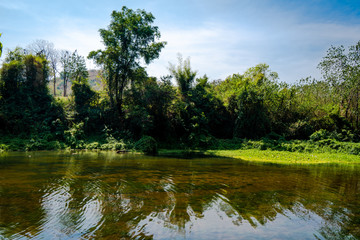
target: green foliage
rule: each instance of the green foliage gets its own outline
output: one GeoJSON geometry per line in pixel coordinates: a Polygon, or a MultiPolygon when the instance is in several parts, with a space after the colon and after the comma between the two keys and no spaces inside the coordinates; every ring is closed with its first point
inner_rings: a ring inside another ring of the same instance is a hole
{"type": "Polygon", "coordinates": [[[346,130],[342,129],[341,132],[333,131],[331,132],[325,129],[320,129],[320,130],[315,132],[310,136],[310,140],[314,141],[318,141],[322,140],[331,139],[338,141],[345,142],[359,142],[360,139],[359,138],[358,134],[356,134],[348,130],[346,130]]]}
{"type": "Polygon", "coordinates": [[[190,62],[190,58],[187,58],[187,59],[183,61],[182,57],[179,53],[178,58],[178,65],[176,66],[170,63],[169,70],[171,74],[175,79],[178,85],[181,95],[186,98],[187,96],[188,91],[192,88],[192,85],[195,79],[197,72],[191,70],[190,62]]]}
{"type": "Polygon", "coordinates": [[[72,53],[70,61],[70,78],[72,81],[73,82],[81,82],[88,78],[89,75],[86,67],[86,63],[84,57],[79,55],[76,50],[72,53]]]}
{"type": "Polygon", "coordinates": [[[76,82],[81,83],[79,82],[85,81],[88,77],[88,72],[86,68],[86,65],[84,57],[79,55],[76,50],[72,53],[68,51],[64,50],[60,52],[60,63],[62,67],[61,77],[63,80],[63,96],[67,96],[67,90],[68,82],[70,81],[71,83],[76,82]]]}
{"type": "Polygon", "coordinates": [[[142,10],[135,11],[124,6],[120,12],[113,11],[111,15],[111,22],[108,29],[100,29],[99,32],[105,46],[105,50],[100,50],[94,51],[89,54],[89,58],[94,59],[96,63],[102,66],[106,81],[107,89],[112,106],[116,109],[119,115],[122,115],[123,94],[128,82],[133,81],[134,76],[140,67],[140,60],[144,60],[146,64],[159,57],[161,49],[165,46],[166,42],[156,42],[157,39],[160,39],[160,33],[157,26],[151,26],[155,18],[152,14],[142,10]]]}
{"type": "Polygon", "coordinates": [[[196,79],[196,85],[193,84],[196,73],[191,70],[189,58],[183,62],[181,56],[179,56],[179,66],[170,65],[169,69],[179,85],[180,95],[174,102],[173,106],[171,109],[172,121],[172,125],[175,132],[182,140],[186,144],[194,148],[204,148],[212,144],[212,135],[219,136],[223,136],[227,137],[231,135],[231,131],[229,127],[231,128],[230,117],[222,103],[215,95],[213,92],[213,86],[208,83],[208,79],[206,75],[204,77],[196,79]]]}
{"type": "Polygon", "coordinates": [[[157,139],[164,141],[171,137],[171,129],[169,116],[170,107],[175,97],[175,91],[168,77],[161,78],[160,81],[155,78],[144,76],[144,79],[134,82],[131,88],[125,92],[124,107],[125,111],[125,126],[132,134],[133,138],[139,138],[143,135],[150,135],[157,139]]]}
{"type": "Polygon", "coordinates": [[[153,26],[154,16],[142,10],[133,10],[123,7],[121,11],[112,11],[110,26],[106,29],[100,29],[100,34],[105,46],[103,50],[93,51],[89,55],[102,69],[101,74],[106,88],[102,91],[94,91],[88,83],[88,75],[84,58],[76,52],[63,51],[59,60],[61,67],[60,76],[63,80],[64,97],[53,98],[49,93],[48,87],[50,75],[55,85],[57,60],[53,44],[43,41],[39,41],[29,49],[36,55],[26,54],[27,50],[16,48],[7,54],[0,71],[0,150],[35,150],[72,148],[83,149],[128,150],[133,148],[135,139],[140,139],[135,145],[136,149],[149,153],[156,152],[157,140],[161,146],[200,149],[251,149],[299,152],[335,152],[359,154],[359,117],[360,75],[359,60],[360,42],[346,51],[344,47],[332,47],[319,65],[324,77],[322,81],[306,78],[295,84],[287,84],[279,81],[277,73],[270,70],[267,64],[259,64],[250,68],[241,74],[234,74],[225,79],[211,82],[206,75],[196,79],[196,72],[191,69],[189,58],[185,60],[179,55],[177,66],[170,64],[169,68],[171,75],[158,79],[148,76],[142,62],[148,64],[159,56],[166,43],[159,41],[160,33],[157,27],[153,26]],[[72,94],[67,96],[67,85],[70,81],[72,94]],[[177,86],[172,86],[171,77],[175,79],[177,86]]]}
{"type": "Polygon", "coordinates": [[[282,139],[278,140],[274,140],[266,138],[264,138],[261,140],[253,141],[255,140],[238,139],[234,138],[235,139],[219,139],[215,141],[213,145],[206,149],[227,150],[241,150],[254,149],[265,150],[282,151],[293,152],[316,153],[340,153],[358,155],[360,154],[360,143],[346,142],[341,142],[334,139],[324,139],[316,141],[294,140],[286,141],[282,139]]]}
{"type": "MultiPolygon", "coordinates": [[[[0,58],[2,54],[3,45],[0,41],[0,58]]],[[[0,38],[2,34],[3,33],[0,33],[0,38]]]]}
{"type": "Polygon", "coordinates": [[[270,128],[270,124],[267,115],[266,109],[264,105],[264,101],[262,93],[258,93],[250,86],[245,87],[238,97],[238,116],[235,122],[234,136],[242,138],[259,138],[265,135],[269,132],[270,128]]]}
{"type": "Polygon", "coordinates": [[[52,122],[58,119],[64,120],[63,111],[58,105],[54,104],[51,96],[49,95],[47,87],[48,79],[48,73],[47,60],[40,56],[26,55],[20,55],[9,53],[7,60],[14,59],[9,62],[4,63],[1,70],[0,92],[1,96],[0,113],[0,131],[9,134],[35,134],[52,130],[52,122]]]}
{"type": "Polygon", "coordinates": [[[26,151],[47,150],[54,150],[65,149],[66,145],[62,142],[61,141],[47,140],[43,139],[39,136],[34,136],[30,138],[23,138],[18,136],[8,135],[8,136],[0,138],[0,151],[26,151]]]}
{"type": "MultiPolygon", "coordinates": [[[[122,140],[117,140],[111,136],[107,138],[105,143],[98,145],[98,149],[105,150],[125,150],[131,147],[131,144],[127,144],[122,140]]],[[[88,144],[87,148],[90,149],[91,149],[91,145],[94,146],[94,143],[91,143],[90,146],[88,144]]]]}
{"type": "Polygon", "coordinates": [[[83,131],[84,124],[85,123],[81,122],[77,124],[73,124],[73,125],[70,129],[65,131],[64,133],[65,139],[66,144],[70,146],[71,148],[80,149],[84,147],[84,129],[83,131]]]}
{"type": "Polygon", "coordinates": [[[209,138],[208,134],[209,135],[219,138],[228,138],[232,137],[233,124],[231,120],[231,116],[225,107],[222,101],[215,95],[215,91],[213,85],[208,81],[208,77],[205,75],[201,78],[196,79],[197,83],[194,89],[190,90],[190,99],[194,104],[197,113],[203,121],[199,125],[202,129],[204,134],[209,138]]]}
{"type": "Polygon", "coordinates": [[[5,63],[9,63],[13,61],[20,61],[20,63],[23,59],[24,54],[25,50],[19,47],[16,47],[13,51],[9,51],[6,56],[5,59],[5,63]]]}
{"type": "Polygon", "coordinates": [[[146,154],[156,154],[157,152],[157,143],[155,139],[149,136],[143,136],[140,140],[136,142],[134,146],[136,150],[140,151],[146,154]]]}
{"type": "Polygon", "coordinates": [[[345,50],[344,46],[337,47],[333,46],[327,51],[327,54],[319,64],[318,68],[322,71],[323,77],[335,90],[331,92],[336,98],[342,114],[356,129],[360,129],[360,67],[359,63],[360,59],[360,41],[355,45],[349,47],[348,51],[345,50]]]}
{"type": "Polygon", "coordinates": [[[308,121],[302,120],[298,120],[290,125],[289,128],[287,137],[291,139],[300,139],[304,140],[309,138],[310,135],[314,132],[314,128],[313,127],[308,121]]]}
{"type": "Polygon", "coordinates": [[[87,79],[82,79],[82,82],[74,81],[72,85],[72,93],[74,97],[74,103],[73,108],[74,114],[74,121],[78,123],[79,122],[84,122],[84,132],[87,134],[99,134],[103,128],[104,123],[101,119],[101,110],[99,104],[99,94],[92,90],[87,81],[87,79]]]}
{"type": "Polygon", "coordinates": [[[14,61],[8,63],[4,63],[1,70],[1,87],[0,92],[1,90],[1,95],[4,99],[5,100],[10,98],[17,93],[24,80],[23,76],[23,72],[24,64],[22,61],[18,61],[14,60],[14,61]]]}
{"type": "Polygon", "coordinates": [[[310,136],[310,140],[315,141],[317,141],[327,139],[331,137],[330,131],[329,133],[327,130],[323,129],[320,130],[315,132],[310,136]]]}

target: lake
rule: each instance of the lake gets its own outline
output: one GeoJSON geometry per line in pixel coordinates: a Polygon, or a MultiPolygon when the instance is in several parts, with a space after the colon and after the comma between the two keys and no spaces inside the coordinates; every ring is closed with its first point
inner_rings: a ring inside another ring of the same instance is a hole
{"type": "Polygon", "coordinates": [[[0,153],[0,239],[248,239],[360,239],[360,167],[356,165],[331,165],[295,166],[255,164],[236,159],[216,158],[201,158],[185,159],[165,157],[155,157],[132,154],[118,154],[111,152],[52,152],[20,152],[0,153]]]}

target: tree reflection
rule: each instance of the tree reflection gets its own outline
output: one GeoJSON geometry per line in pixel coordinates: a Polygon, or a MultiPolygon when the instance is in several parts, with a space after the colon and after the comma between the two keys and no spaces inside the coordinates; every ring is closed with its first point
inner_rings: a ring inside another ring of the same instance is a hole
{"type": "Polygon", "coordinates": [[[0,203],[0,235],[6,238],[67,238],[71,239],[86,238],[116,239],[123,238],[146,239],[157,238],[156,232],[160,230],[163,236],[193,238],[200,227],[206,230],[215,230],[199,224],[203,221],[216,221],[219,229],[233,225],[233,229],[241,231],[248,225],[260,234],[264,233],[267,226],[274,226],[292,233],[279,219],[288,223],[300,223],[305,224],[309,233],[320,239],[331,239],[360,238],[360,196],[359,191],[360,185],[359,170],[352,170],[333,167],[312,167],[282,168],[275,166],[256,166],[228,160],[177,160],[157,158],[122,157],[110,154],[98,153],[77,155],[61,155],[50,161],[47,156],[39,155],[35,161],[25,162],[0,171],[1,180],[0,203]]]}

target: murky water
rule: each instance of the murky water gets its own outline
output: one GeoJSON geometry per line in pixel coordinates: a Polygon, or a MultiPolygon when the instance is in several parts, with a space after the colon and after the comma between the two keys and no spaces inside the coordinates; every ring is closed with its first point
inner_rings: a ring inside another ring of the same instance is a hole
{"type": "Polygon", "coordinates": [[[29,153],[0,153],[0,239],[248,239],[360,239],[360,168],[355,166],[299,166],[257,165],[231,159],[211,158],[182,159],[158,157],[146,157],[140,155],[86,152],[75,154],[63,152],[33,152],[29,153]]]}

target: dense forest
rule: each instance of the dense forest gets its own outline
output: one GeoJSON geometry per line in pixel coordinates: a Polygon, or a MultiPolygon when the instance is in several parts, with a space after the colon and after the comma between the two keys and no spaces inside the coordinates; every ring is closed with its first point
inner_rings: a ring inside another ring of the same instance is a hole
{"type": "Polygon", "coordinates": [[[184,148],[197,149],[250,147],[291,150],[310,151],[321,146],[360,155],[360,147],[356,143],[360,141],[360,41],[351,47],[331,46],[318,66],[323,76],[321,80],[309,77],[292,84],[280,81],[277,73],[272,71],[267,64],[261,63],[241,73],[232,74],[224,80],[211,81],[206,75],[200,76],[191,67],[190,58],[183,59],[180,54],[177,63],[169,64],[169,71],[159,78],[148,76],[145,66],[159,56],[166,43],[160,41],[160,30],[153,25],[154,15],[143,10],[134,10],[123,7],[121,11],[112,11],[110,26],[99,30],[105,49],[92,51],[87,58],[92,60],[98,65],[103,87],[96,90],[89,84],[89,72],[86,68],[85,59],[76,52],[56,50],[53,43],[39,39],[25,48],[16,48],[5,53],[0,76],[0,148],[4,150],[31,150],[72,148],[77,149],[111,149],[115,150],[136,149],[154,153],[156,143],[163,148],[184,148]],[[59,93],[59,82],[63,88],[59,93]]]}

